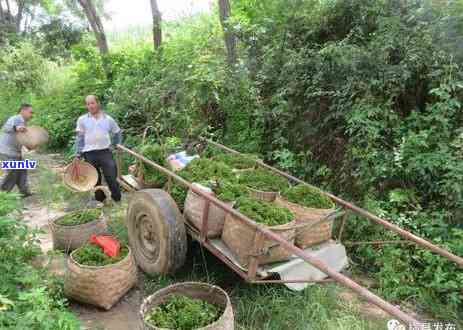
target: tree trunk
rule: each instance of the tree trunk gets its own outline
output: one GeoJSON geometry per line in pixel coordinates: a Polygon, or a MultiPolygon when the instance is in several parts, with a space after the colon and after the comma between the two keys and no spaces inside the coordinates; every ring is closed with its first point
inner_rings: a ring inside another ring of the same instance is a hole
{"type": "Polygon", "coordinates": [[[0,24],[4,24],[5,20],[4,10],[3,9],[2,0],[0,0],[0,24]]]}
{"type": "Polygon", "coordinates": [[[234,66],[237,60],[236,45],[236,39],[234,34],[229,23],[229,19],[231,15],[230,3],[229,0],[219,0],[219,4],[220,20],[224,33],[225,44],[227,49],[227,56],[228,64],[232,67],[234,66]]]}
{"type": "Polygon", "coordinates": [[[18,0],[17,6],[18,4],[18,10],[15,23],[16,33],[19,34],[20,32],[21,27],[21,23],[23,18],[24,4],[25,6],[24,0],[18,0]]]}
{"type": "Polygon", "coordinates": [[[11,21],[12,17],[13,17],[11,13],[11,9],[10,5],[9,0],[6,0],[7,9],[8,17],[7,17],[9,22],[11,23],[11,21]]]}
{"type": "Polygon", "coordinates": [[[161,23],[162,21],[161,14],[158,7],[157,0],[150,0],[152,12],[153,28],[153,36],[154,48],[157,49],[161,46],[162,40],[162,34],[161,23]]]}
{"type": "Polygon", "coordinates": [[[91,0],[77,0],[83,9],[91,27],[95,35],[97,41],[97,45],[101,54],[101,55],[105,56],[104,55],[108,54],[109,50],[106,37],[102,23],[100,18],[97,13],[94,5],[91,0]]]}

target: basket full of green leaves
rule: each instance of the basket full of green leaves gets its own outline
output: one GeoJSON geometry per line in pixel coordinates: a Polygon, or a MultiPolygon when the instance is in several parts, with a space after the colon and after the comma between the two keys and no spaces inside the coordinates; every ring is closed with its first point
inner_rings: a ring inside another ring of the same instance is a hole
{"type": "Polygon", "coordinates": [[[99,234],[104,233],[107,229],[107,222],[101,209],[96,208],[94,209],[85,209],[71,212],[50,221],[49,224],[52,235],[54,249],[69,252],[78,248],[85,244],[89,239],[92,234],[99,234]]]}
{"type": "Polygon", "coordinates": [[[137,267],[129,247],[123,245],[116,256],[108,256],[99,245],[88,243],[71,253],[70,257],[68,258],[64,283],[64,292],[68,297],[80,302],[93,305],[108,310],[137,283],[137,267]]]}
{"type": "Polygon", "coordinates": [[[295,244],[301,248],[306,248],[313,245],[329,240],[332,234],[332,229],[335,212],[335,205],[331,199],[318,189],[306,185],[300,184],[282,191],[281,195],[276,198],[275,203],[289,209],[295,214],[297,226],[295,244]]]}
{"type": "MultiPolygon", "coordinates": [[[[200,183],[193,183],[193,186],[207,194],[215,197],[231,207],[238,198],[246,193],[246,187],[238,184],[239,183],[223,180],[215,180],[210,181],[203,181],[200,183]]],[[[197,193],[190,189],[185,200],[184,213],[185,218],[191,222],[197,229],[201,230],[203,221],[203,216],[206,202],[205,198],[201,196],[197,193]]],[[[207,237],[218,237],[221,235],[225,218],[227,212],[223,209],[213,203],[210,203],[208,214],[208,218],[207,237]]]]}
{"type": "Polygon", "coordinates": [[[239,172],[249,170],[256,168],[258,159],[255,155],[249,154],[238,154],[226,153],[222,153],[212,158],[213,160],[222,162],[226,164],[235,170],[235,172],[239,172]]]}
{"type": "Polygon", "coordinates": [[[271,202],[275,200],[279,192],[288,188],[289,187],[289,183],[287,179],[268,170],[261,168],[245,171],[239,173],[239,182],[244,185],[248,187],[252,196],[256,198],[271,202]]]}
{"type": "Polygon", "coordinates": [[[191,330],[195,329],[212,330],[234,330],[234,320],[233,311],[230,299],[227,293],[219,287],[205,283],[189,282],[185,282],[172,285],[158,291],[145,299],[140,309],[140,314],[143,330],[167,330],[171,329],[182,330],[191,330]]]}
{"type": "MultiPolygon", "coordinates": [[[[241,197],[236,203],[234,207],[241,213],[257,223],[266,226],[281,237],[291,243],[294,243],[296,231],[295,228],[295,217],[292,211],[285,207],[274,204],[276,203],[261,200],[249,197],[241,197]]],[[[222,239],[227,246],[234,254],[238,261],[243,267],[249,264],[251,255],[253,254],[256,231],[257,229],[244,223],[230,213],[228,213],[225,220],[222,236],[222,239]]],[[[267,264],[287,260],[292,254],[282,247],[279,243],[265,237],[261,255],[257,256],[258,264],[267,264]]]]}

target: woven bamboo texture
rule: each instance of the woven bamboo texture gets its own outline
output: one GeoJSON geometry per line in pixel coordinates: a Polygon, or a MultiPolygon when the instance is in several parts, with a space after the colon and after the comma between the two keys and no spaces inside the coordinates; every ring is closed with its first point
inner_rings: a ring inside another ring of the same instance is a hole
{"type": "Polygon", "coordinates": [[[67,166],[64,171],[63,178],[64,183],[73,190],[80,192],[86,192],[92,190],[96,185],[98,181],[98,173],[96,169],[90,164],[82,160],[81,160],[76,163],[72,163],[67,166]],[[73,174],[73,170],[75,166],[77,166],[79,175],[76,178],[73,174]]]}
{"type": "Polygon", "coordinates": [[[55,219],[49,222],[50,229],[51,229],[53,244],[53,248],[57,250],[61,250],[68,252],[75,250],[85,244],[89,239],[92,234],[101,234],[106,232],[107,228],[107,221],[103,215],[99,218],[84,224],[72,226],[64,226],[56,223],[61,217],[55,219]]]}
{"type": "Polygon", "coordinates": [[[140,308],[141,326],[141,330],[169,330],[167,329],[159,328],[146,323],[144,320],[146,315],[152,308],[160,305],[167,301],[171,295],[181,295],[196,299],[200,299],[223,308],[223,313],[219,319],[206,327],[198,328],[198,330],[234,330],[234,317],[232,305],[228,294],[223,290],[220,287],[204,283],[194,282],[186,282],[172,285],[158,291],[152,295],[146,298],[140,308]]]}
{"type": "Polygon", "coordinates": [[[73,258],[74,251],[67,260],[67,266],[64,284],[64,292],[68,297],[80,302],[93,305],[108,310],[122,298],[137,282],[137,268],[130,249],[129,250],[129,255],[118,263],[99,267],[93,266],[86,266],[78,264],[73,258]]]}
{"type": "Polygon", "coordinates": [[[261,200],[271,202],[275,201],[279,193],[280,192],[263,191],[251,188],[248,188],[250,193],[251,197],[261,200]]]}
{"type": "MultiPolygon", "coordinates": [[[[193,192],[194,191],[189,190],[185,202],[184,211],[184,215],[197,229],[201,230],[202,226],[204,210],[206,202],[204,198],[193,192]]],[[[212,203],[210,203],[208,217],[208,228],[207,237],[219,237],[222,233],[223,228],[225,220],[226,213],[224,210],[212,203]]],[[[227,203],[228,205],[232,206],[234,203],[227,203]]]]}
{"type": "MultiPolygon", "coordinates": [[[[222,239],[229,249],[233,252],[239,263],[243,266],[247,266],[250,262],[249,258],[251,257],[253,252],[256,233],[257,230],[245,224],[228,212],[225,221],[222,235],[222,239]]],[[[284,248],[278,243],[268,238],[264,238],[262,252],[257,256],[258,264],[260,265],[287,260],[293,254],[284,248]]],[[[287,223],[289,224],[267,227],[271,230],[289,242],[294,244],[296,231],[294,222],[287,223]]]]}
{"type": "Polygon", "coordinates": [[[19,144],[25,146],[27,149],[31,150],[35,149],[39,146],[44,144],[48,142],[49,136],[47,131],[41,127],[35,126],[28,126],[26,132],[18,132],[16,136],[17,140],[19,144]]]}
{"type": "Polygon", "coordinates": [[[334,209],[325,209],[309,208],[288,201],[278,196],[275,201],[276,204],[288,208],[295,214],[297,225],[295,245],[303,249],[320,243],[330,239],[332,235],[333,219],[324,219],[330,214],[334,212],[334,209]]]}

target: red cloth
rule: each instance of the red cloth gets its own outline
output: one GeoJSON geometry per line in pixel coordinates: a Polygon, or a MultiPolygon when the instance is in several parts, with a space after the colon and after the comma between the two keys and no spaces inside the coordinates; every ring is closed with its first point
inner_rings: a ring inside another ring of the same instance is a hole
{"type": "Polygon", "coordinates": [[[90,238],[90,242],[99,246],[103,249],[103,252],[107,255],[111,257],[114,257],[118,255],[120,250],[120,244],[118,240],[111,236],[99,235],[92,234],[90,238]]]}

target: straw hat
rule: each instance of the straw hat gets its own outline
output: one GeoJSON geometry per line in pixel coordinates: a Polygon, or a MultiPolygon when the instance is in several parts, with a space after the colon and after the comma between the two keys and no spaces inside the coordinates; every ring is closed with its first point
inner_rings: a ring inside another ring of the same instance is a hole
{"type": "Polygon", "coordinates": [[[40,145],[47,143],[49,137],[48,132],[44,129],[40,127],[36,126],[28,126],[26,132],[18,132],[16,135],[17,141],[28,149],[31,150],[36,149],[40,145]]]}
{"type": "Polygon", "coordinates": [[[98,179],[98,173],[96,169],[90,164],[81,160],[76,163],[72,163],[67,166],[64,171],[63,180],[66,185],[72,189],[80,192],[84,192],[89,191],[93,189],[97,183],[98,179]],[[79,175],[76,179],[73,175],[73,170],[75,166],[77,166],[79,175]]]}

